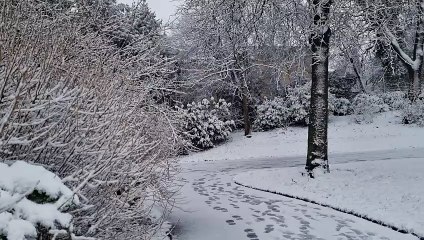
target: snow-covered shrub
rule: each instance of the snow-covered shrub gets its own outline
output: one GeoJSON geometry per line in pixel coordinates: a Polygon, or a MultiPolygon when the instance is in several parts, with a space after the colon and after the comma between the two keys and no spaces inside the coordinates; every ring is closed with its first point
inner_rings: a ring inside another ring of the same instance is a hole
{"type": "Polygon", "coordinates": [[[381,94],[380,95],[384,102],[386,104],[389,106],[390,110],[400,110],[404,108],[408,103],[409,102],[405,93],[401,91],[396,91],[392,92],[389,92],[381,94]]]}
{"type": "Polygon", "coordinates": [[[403,122],[406,124],[416,124],[419,126],[424,127],[424,100],[419,99],[410,104],[406,105],[402,113],[403,113],[403,122]]]}
{"type": "Polygon", "coordinates": [[[11,165],[0,163],[0,238],[9,240],[42,239],[47,235],[51,237],[60,235],[64,235],[70,240],[72,215],[66,212],[73,209],[79,205],[79,199],[69,188],[64,185],[59,177],[44,168],[40,166],[35,166],[18,160],[11,165]]]}
{"type": "MultiPolygon", "coordinates": [[[[287,89],[287,94],[285,98],[277,97],[271,100],[266,100],[261,104],[256,107],[257,117],[254,123],[256,127],[260,130],[266,131],[272,129],[292,125],[307,125],[309,120],[310,96],[311,83],[306,83],[308,84],[287,89]]],[[[348,99],[342,98],[336,98],[334,94],[329,93],[329,114],[340,116],[351,114],[352,110],[352,104],[348,99]]]]}
{"type": "Polygon", "coordinates": [[[373,121],[373,118],[375,114],[388,111],[390,107],[386,104],[385,104],[382,98],[376,95],[363,94],[359,94],[353,99],[352,104],[353,113],[355,114],[355,121],[358,123],[369,123],[373,121]]]}
{"type": "Polygon", "coordinates": [[[256,110],[257,116],[255,120],[254,125],[257,129],[264,131],[287,126],[289,122],[289,108],[287,108],[287,104],[286,99],[278,97],[273,98],[275,99],[269,100],[265,100],[263,104],[258,105],[256,110]]]}
{"type": "Polygon", "coordinates": [[[212,148],[216,144],[227,140],[230,133],[235,128],[235,124],[233,120],[231,120],[231,115],[229,110],[230,104],[223,99],[219,99],[217,103],[213,97],[209,100],[205,99],[197,103],[194,102],[188,105],[184,108],[179,108],[181,116],[182,128],[182,133],[184,138],[189,140],[195,147],[202,149],[212,148]]]}
{"type": "Polygon", "coordinates": [[[307,125],[309,120],[310,96],[311,86],[309,82],[307,84],[288,89],[286,98],[287,106],[289,114],[289,123],[297,125],[307,125]]]}
{"type": "Polygon", "coordinates": [[[257,129],[264,131],[270,130],[275,128],[284,127],[290,125],[300,125],[304,126],[308,124],[309,118],[310,92],[310,85],[308,82],[307,84],[287,89],[287,93],[284,98],[278,97],[271,100],[266,100],[261,104],[256,106],[257,116],[254,124],[257,129]]]}
{"type": "Polygon", "coordinates": [[[336,95],[330,94],[329,95],[329,112],[337,116],[342,116],[349,115],[351,112],[351,103],[348,99],[344,98],[338,98],[334,96],[336,95]]]}
{"type": "MultiPolygon", "coordinates": [[[[263,103],[257,106],[257,117],[254,123],[257,128],[264,131],[280,127],[291,125],[307,125],[309,120],[310,96],[310,82],[304,85],[291,88],[288,89],[286,97],[284,98],[277,97],[271,100],[267,100],[263,103]]],[[[351,105],[350,101],[344,98],[336,98],[333,94],[329,93],[329,114],[339,115],[339,116],[351,114],[351,105]]]]}
{"type": "MultiPolygon", "coordinates": [[[[307,125],[309,121],[310,97],[311,83],[309,82],[303,85],[288,89],[286,98],[287,106],[289,113],[289,120],[290,124],[299,125],[307,125]]],[[[336,110],[335,107],[338,107],[337,112],[343,113],[346,108],[349,112],[349,104],[345,101],[341,99],[336,99],[333,94],[329,93],[329,113],[330,113],[336,110]]]]}

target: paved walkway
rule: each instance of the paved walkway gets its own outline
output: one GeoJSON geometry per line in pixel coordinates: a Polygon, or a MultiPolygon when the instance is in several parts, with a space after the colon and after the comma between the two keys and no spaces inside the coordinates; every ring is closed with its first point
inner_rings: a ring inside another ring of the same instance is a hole
{"type": "MultiPolygon", "coordinates": [[[[356,217],[341,213],[334,210],[268,193],[258,191],[235,185],[232,181],[233,176],[240,172],[255,169],[295,166],[303,163],[303,158],[287,158],[283,159],[260,159],[243,161],[210,162],[192,163],[184,164],[181,175],[185,184],[182,188],[179,207],[172,216],[172,220],[175,225],[174,234],[177,239],[184,240],[240,240],[245,239],[249,240],[297,239],[302,240],[311,239],[315,240],[322,239],[326,240],[339,239],[385,239],[401,240],[418,239],[410,235],[406,235],[356,217]]],[[[391,157],[413,157],[420,153],[395,151],[397,153],[392,152],[360,154],[352,154],[333,156],[338,158],[338,162],[387,159],[391,157]]]]}

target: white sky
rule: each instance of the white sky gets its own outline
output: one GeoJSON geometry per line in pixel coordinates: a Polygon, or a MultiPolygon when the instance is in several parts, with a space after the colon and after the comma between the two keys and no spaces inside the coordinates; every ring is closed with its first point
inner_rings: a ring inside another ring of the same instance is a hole
{"type": "MultiPolygon", "coordinates": [[[[174,0],[147,0],[148,6],[149,4],[150,9],[156,13],[157,18],[162,19],[164,24],[165,23],[169,21],[173,19],[174,18],[170,15],[174,15],[178,4],[179,4],[179,2],[174,0]]],[[[125,3],[129,4],[133,3],[134,0],[117,0],[118,3],[125,3]]]]}

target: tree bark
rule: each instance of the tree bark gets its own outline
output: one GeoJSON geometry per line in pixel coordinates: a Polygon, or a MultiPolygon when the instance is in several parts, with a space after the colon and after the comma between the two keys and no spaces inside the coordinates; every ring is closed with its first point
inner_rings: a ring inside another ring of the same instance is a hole
{"type": "Polygon", "coordinates": [[[422,65],[421,63],[420,67],[421,68],[417,70],[412,68],[413,67],[408,67],[409,81],[408,97],[411,102],[413,102],[418,99],[418,97],[421,93],[421,75],[422,69],[421,71],[422,65]]]}
{"type": "Polygon", "coordinates": [[[247,65],[248,67],[248,56],[247,52],[243,51],[239,52],[236,52],[234,57],[235,61],[235,65],[236,69],[233,73],[236,80],[240,85],[242,105],[242,110],[244,125],[245,136],[250,137],[251,137],[251,127],[249,101],[250,96],[249,91],[246,74],[247,76],[246,67],[247,65]]]}
{"type": "Polygon", "coordinates": [[[243,87],[242,94],[242,104],[243,112],[244,126],[245,136],[250,137],[251,135],[251,125],[249,113],[249,99],[247,93],[247,89],[243,89],[246,87],[243,87]]]}
{"type": "Polygon", "coordinates": [[[249,92],[247,84],[245,81],[244,76],[240,76],[240,73],[234,70],[232,71],[231,72],[231,76],[235,81],[236,82],[240,84],[241,102],[242,111],[245,136],[250,137],[251,135],[251,126],[249,106],[249,92]]]}
{"type": "Polygon", "coordinates": [[[331,32],[328,23],[328,18],[332,1],[330,0],[313,0],[311,3],[311,8],[313,12],[314,19],[313,26],[313,33],[310,38],[310,40],[312,51],[312,79],[311,96],[310,121],[308,131],[308,148],[306,165],[306,169],[310,177],[314,177],[313,170],[319,166],[329,173],[328,154],[328,137],[327,133],[328,127],[328,80],[329,48],[331,32]]]}
{"type": "Polygon", "coordinates": [[[362,81],[361,75],[354,62],[354,60],[350,55],[349,57],[350,61],[354,70],[355,74],[357,78],[357,80],[361,89],[362,94],[363,93],[366,93],[366,90],[363,82],[362,81]]]}

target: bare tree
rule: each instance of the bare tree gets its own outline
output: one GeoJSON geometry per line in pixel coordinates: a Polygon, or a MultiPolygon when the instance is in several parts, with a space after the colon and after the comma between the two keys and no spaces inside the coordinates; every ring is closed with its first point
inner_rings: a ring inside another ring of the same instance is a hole
{"type": "Polygon", "coordinates": [[[197,52],[194,61],[209,61],[208,65],[213,68],[206,70],[207,78],[214,77],[220,79],[224,79],[238,94],[241,100],[245,135],[250,135],[251,131],[250,113],[250,86],[248,77],[251,65],[248,52],[249,50],[249,41],[253,35],[256,22],[260,16],[266,1],[250,1],[246,0],[240,1],[207,2],[194,0],[187,0],[184,4],[180,11],[183,20],[180,25],[180,31],[190,35],[185,37],[194,37],[191,48],[197,52]]]}
{"type": "Polygon", "coordinates": [[[180,11],[180,20],[177,33],[173,38],[181,42],[180,47],[190,69],[185,69],[190,80],[194,80],[195,88],[207,88],[209,94],[215,88],[229,92],[231,96],[237,96],[239,101],[232,105],[237,106],[241,109],[245,134],[249,135],[251,131],[250,121],[252,110],[252,105],[257,101],[261,101],[266,97],[284,94],[285,87],[299,78],[306,79],[305,62],[306,44],[303,40],[305,28],[301,25],[307,22],[303,20],[307,11],[304,4],[294,1],[258,0],[228,1],[208,1],[186,0],[180,11]]]}
{"type": "MultiPolygon", "coordinates": [[[[408,96],[411,101],[415,101],[421,92],[422,71],[424,46],[424,1],[420,0],[408,1],[399,0],[393,1],[386,1],[384,0],[374,1],[363,0],[358,2],[363,8],[362,13],[370,26],[370,30],[374,30],[376,39],[381,44],[378,44],[379,49],[384,48],[384,43],[387,43],[395,53],[406,69],[409,77],[408,86],[409,84],[408,96]]],[[[399,71],[399,69],[394,70],[399,71]]]]}

